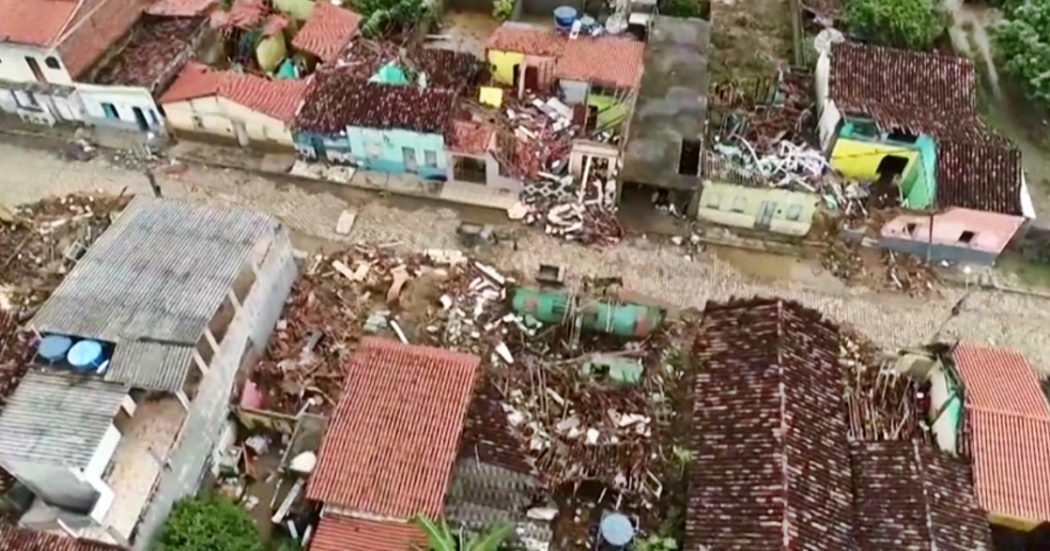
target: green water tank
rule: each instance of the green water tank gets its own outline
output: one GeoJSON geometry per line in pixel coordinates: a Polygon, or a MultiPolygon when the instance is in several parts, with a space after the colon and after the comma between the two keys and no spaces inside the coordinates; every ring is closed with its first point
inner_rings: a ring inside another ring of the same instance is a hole
{"type": "Polygon", "coordinates": [[[596,301],[588,301],[581,305],[582,323],[583,328],[595,331],[603,332],[625,337],[645,337],[659,327],[663,318],[663,310],[657,307],[631,303],[611,303],[596,301]]]}
{"type": "Polygon", "coordinates": [[[517,287],[514,291],[512,297],[512,308],[519,315],[529,315],[542,322],[554,324],[563,322],[568,311],[569,297],[564,291],[550,291],[521,287],[517,287]]]}

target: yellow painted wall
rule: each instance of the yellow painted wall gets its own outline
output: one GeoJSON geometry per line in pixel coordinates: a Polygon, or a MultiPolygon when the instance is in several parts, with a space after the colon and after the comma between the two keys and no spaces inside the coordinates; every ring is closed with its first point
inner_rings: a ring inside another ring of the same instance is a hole
{"type": "Polygon", "coordinates": [[[831,163],[833,167],[848,177],[860,179],[874,179],[878,177],[877,170],[882,159],[888,155],[900,156],[908,159],[908,163],[902,174],[909,174],[919,155],[916,149],[900,146],[847,139],[841,137],[836,141],[831,157],[831,163]]]}
{"type": "Polygon", "coordinates": [[[487,54],[488,60],[493,69],[491,74],[499,81],[508,84],[513,84],[514,66],[522,64],[525,59],[524,53],[495,50],[490,49],[487,54]]]}
{"type": "Polygon", "coordinates": [[[256,48],[256,56],[258,64],[264,71],[269,72],[274,71],[287,54],[286,44],[283,34],[278,33],[259,42],[256,48]]]}
{"type": "Polygon", "coordinates": [[[212,96],[185,101],[163,104],[168,126],[173,129],[191,132],[201,132],[236,141],[235,121],[243,123],[249,137],[253,141],[275,143],[292,147],[293,143],[290,128],[283,122],[226,99],[212,96]],[[194,121],[194,116],[198,117],[201,125],[197,126],[194,121]]]}
{"type": "Polygon", "coordinates": [[[816,194],[771,188],[756,188],[717,182],[705,182],[699,203],[697,215],[702,220],[728,226],[750,229],[755,228],[764,201],[773,202],[776,206],[769,228],[772,232],[795,236],[802,236],[808,233],[817,209],[817,198],[816,194]],[[800,206],[801,210],[797,220],[788,220],[788,212],[792,205],[800,206]]]}
{"type": "Polygon", "coordinates": [[[277,10],[294,18],[300,21],[305,21],[311,17],[314,6],[313,0],[274,0],[273,4],[277,10]]]}

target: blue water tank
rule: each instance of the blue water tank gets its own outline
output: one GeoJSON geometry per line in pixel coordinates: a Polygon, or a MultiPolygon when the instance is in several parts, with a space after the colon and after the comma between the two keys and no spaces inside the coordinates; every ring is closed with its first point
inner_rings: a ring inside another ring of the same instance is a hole
{"type": "Polygon", "coordinates": [[[560,6],[554,10],[555,23],[557,28],[563,30],[570,30],[577,17],[578,13],[576,9],[570,6],[560,6]]]}
{"type": "Polygon", "coordinates": [[[92,340],[82,340],[73,345],[69,350],[67,357],[68,364],[77,369],[93,371],[101,365],[103,359],[103,348],[100,342],[92,340]]]}
{"type": "Polygon", "coordinates": [[[620,548],[625,547],[633,540],[635,533],[634,528],[629,518],[622,514],[618,513],[609,513],[600,521],[600,536],[602,541],[612,546],[620,548]]]}
{"type": "Polygon", "coordinates": [[[65,358],[68,351],[72,345],[72,340],[68,337],[60,335],[47,335],[42,338],[37,349],[37,354],[41,362],[48,364],[53,364],[61,361],[65,358]]]}

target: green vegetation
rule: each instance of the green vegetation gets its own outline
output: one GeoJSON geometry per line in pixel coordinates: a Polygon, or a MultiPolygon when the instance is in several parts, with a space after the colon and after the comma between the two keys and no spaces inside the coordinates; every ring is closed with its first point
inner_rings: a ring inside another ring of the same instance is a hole
{"type": "Polygon", "coordinates": [[[461,530],[453,531],[444,519],[438,522],[423,516],[418,516],[413,519],[427,537],[429,551],[503,551],[507,539],[513,531],[513,525],[506,523],[497,524],[481,535],[461,530]]]}
{"type": "Polygon", "coordinates": [[[176,504],[173,511],[165,523],[159,536],[150,551],[263,551],[264,547],[261,537],[249,514],[238,505],[215,493],[206,493],[199,496],[183,499],[176,504]]]}
{"type": "Polygon", "coordinates": [[[1004,9],[1006,17],[1002,24],[997,29],[995,41],[1004,72],[1015,81],[1029,100],[1044,108],[1050,108],[1050,3],[1046,0],[1015,0],[1005,2],[1004,9]]]}
{"type": "Polygon", "coordinates": [[[434,13],[420,0],[353,0],[352,6],[364,19],[361,29],[362,34],[369,37],[376,37],[409,31],[418,24],[427,23],[433,19],[434,13]]]}
{"type": "Polygon", "coordinates": [[[850,33],[863,40],[901,48],[920,49],[928,49],[946,28],[946,15],[938,9],[935,0],[847,0],[847,14],[850,33]]]}
{"type": "Polygon", "coordinates": [[[676,551],[680,549],[677,542],[674,538],[656,535],[652,535],[645,538],[640,539],[635,542],[632,547],[632,551],[676,551]]]}
{"type": "Polygon", "coordinates": [[[515,1],[513,0],[494,0],[493,5],[493,10],[492,14],[495,19],[502,21],[507,20],[511,15],[514,9],[515,1]]]}
{"type": "Polygon", "coordinates": [[[675,17],[690,18],[707,18],[710,10],[709,2],[700,0],[667,0],[664,6],[661,10],[663,14],[675,17]]]}

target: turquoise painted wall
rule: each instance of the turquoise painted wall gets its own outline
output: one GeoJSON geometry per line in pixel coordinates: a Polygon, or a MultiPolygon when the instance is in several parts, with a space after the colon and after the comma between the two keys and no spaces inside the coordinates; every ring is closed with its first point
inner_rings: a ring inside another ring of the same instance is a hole
{"type": "Polygon", "coordinates": [[[873,121],[857,119],[848,119],[844,123],[839,134],[840,137],[852,140],[874,143],[908,149],[918,153],[916,157],[906,168],[901,180],[902,199],[905,207],[916,209],[926,209],[933,205],[936,193],[936,165],[937,161],[935,141],[930,135],[919,135],[915,142],[907,142],[890,139],[888,133],[879,131],[873,121]]]}
{"type": "Polygon", "coordinates": [[[395,173],[406,172],[405,159],[405,148],[414,151],[418,174],[422,177],[427,178],[447,175],[447,159],[443,135],[434,133],[424,133],[401,129],[387,129],[383,130],[359,127],[347,127],[347,136],[353,156],[361,167],[370,170],[395,173]],[[428,163],[427,152],[433,153],[428,163]]]}

